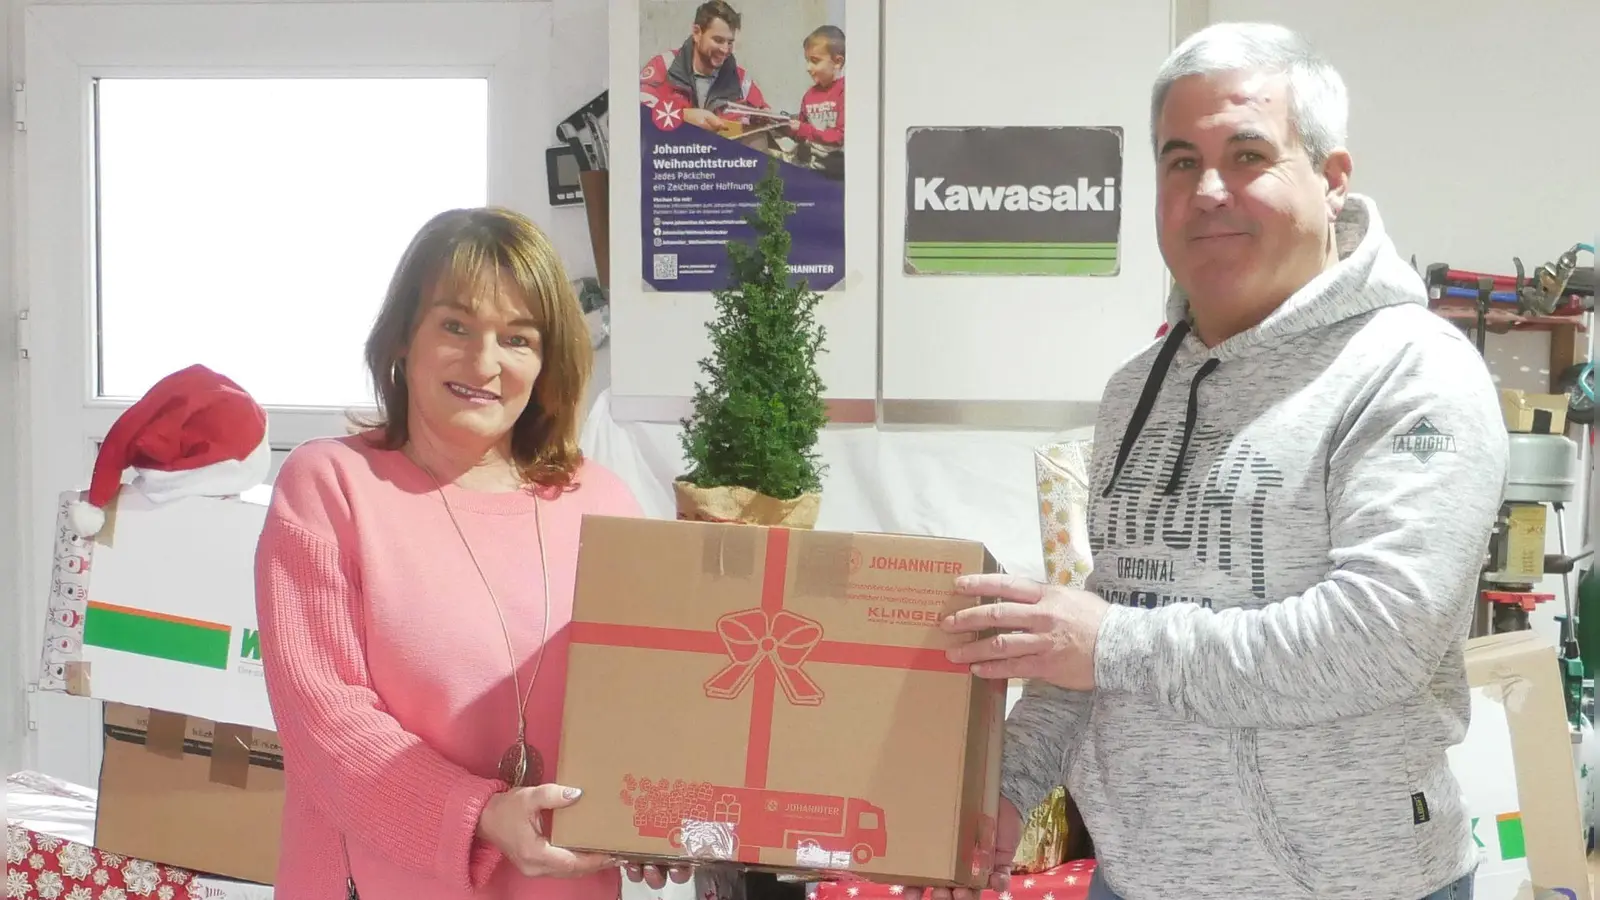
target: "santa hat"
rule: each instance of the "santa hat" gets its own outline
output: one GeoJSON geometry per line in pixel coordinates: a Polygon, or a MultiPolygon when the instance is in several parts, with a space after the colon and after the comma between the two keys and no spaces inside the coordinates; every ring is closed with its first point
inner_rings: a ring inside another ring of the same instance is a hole
{"type": "Polygon", "coordinates": [[[157,504],[188,496],[225,496],[238,494],[265,481],[270,465],[270,450],[267,443],[265,411],[236,382],[196,364],[163,378],[116,420],[99,449],[86,499],[72,504],[68,517],[74,529],[84,536],[96,535],[105,523],[104,508],[119,495],[123,470],[135,469],[134,488],[157,504]]]}

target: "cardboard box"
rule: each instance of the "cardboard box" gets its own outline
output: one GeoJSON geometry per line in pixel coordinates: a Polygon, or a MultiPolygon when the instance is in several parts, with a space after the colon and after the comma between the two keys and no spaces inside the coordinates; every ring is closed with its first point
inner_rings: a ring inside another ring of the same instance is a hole
{"type": "Polygon", "coordinates": [[[283,754],[275,733],[144,708],[107,703],[104,716],[105,741],[96,815],[96,846],[101,850],[263,884],[273,884],[277,867],[284,792],[283,754]]]}
{"type": "Polygon", "coordinates": [[[100,778],[96,845],[109,852],[265,884],[275,879],[283,791],[282,761],[265,686],[255,614],[254,558],[271,488],[234,499],[195,497],[158,505],[125,487],[97,536],[88,540],[71,529],[66,509],[80,496],[76,490],[59,495],[54,561],[38,687],[106,701],[104,757],[100,778]]]}
{"type": "Polygon", "coordinates": [[[1537,633],[1526,630],[1474,639],[1467,644],[1466,660],[1472,691],[1471,723],[1465,741],[1448,751],[1451,769],[1464,790],[1480,855],[1474,888],[1475,900],[1531,900],[1544,897],[1591,898],[1585,854],[1584,826],[1579,811],[1573,750],[1555,648],[1537,633]]]}
{"type": "Polygon", "coordinates": [[[94,847],[96,791],[36,772],[25,771],[8,777],[1,786],[10,858],[20,863],[9,871],[22,880],[8,884],[12,897],[60,900],[106,897],[143,898],[185,898],[189,900],[273,900],[273,887],[201,874],[151,860],[121,856],[94,847]]]}
{"type": "Polygon", "coordinates": [[[40,688],[270,730],[275,728],[263,678],[255,612],[254,557],[271,489],[264,489],[237,499],[197,497],[156,505],[127,487],[107,512],[106,524],[97,538],[85,539],[71,528],[66,511],[79,492],[63,492],[58,505],[55,554],[38,683],[40,688]]]}
{"type": "Polygon", "coordinates": [[[1004,711],[1004,682],[983,682],[944,657],[955,639],[936,628],[940,618],[972,602],[952,593],[955,576],[999,569],[979,543],[926,537],[803,531],[753,526],[589,516],[582,525],[557,782],[587,789],[582,801],[553,815],[553,843],[637,858],[731,861],[766,870],[834,871],[929,885],[981,885],[991,864],[1004,711]]]}
{"type": "Polygon", "coordinates": [[[1500,394],[1503,417],[1508,430],[1515,433],[1560,434],[1565,433],[1569,399],[1565,394],[1539,394],[1511,389],[1501,389],[1500,394]]]}

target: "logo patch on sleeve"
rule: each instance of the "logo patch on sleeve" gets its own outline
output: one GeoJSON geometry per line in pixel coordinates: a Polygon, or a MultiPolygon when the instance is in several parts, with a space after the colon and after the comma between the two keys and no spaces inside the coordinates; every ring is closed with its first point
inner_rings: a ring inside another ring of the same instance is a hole
{"type": "Polygon", "coordinates": [[[1441,431],[1434,426],[1428,418],[1422,417],[1409,430],[1393,437],[1393,454],[1398,455],[1411,455],[1424,465],[1434,456],[1440,453],[1456,453],[1456,446],[1454,436],[1441,431]]]}

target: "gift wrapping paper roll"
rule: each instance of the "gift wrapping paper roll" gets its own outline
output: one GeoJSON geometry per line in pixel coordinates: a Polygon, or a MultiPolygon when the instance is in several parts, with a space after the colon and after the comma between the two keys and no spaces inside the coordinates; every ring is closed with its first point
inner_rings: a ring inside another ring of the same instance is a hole
{"type": "Polygon", "coordinates": [[[1040,530],[1047,582],[1081,589],[1093,567],[1087,532],[1088,490],[1088,466],[1092,451],[1092,441],[1071,441],[1041,446],[1034,451],[1040,522],[1040,530]]]}

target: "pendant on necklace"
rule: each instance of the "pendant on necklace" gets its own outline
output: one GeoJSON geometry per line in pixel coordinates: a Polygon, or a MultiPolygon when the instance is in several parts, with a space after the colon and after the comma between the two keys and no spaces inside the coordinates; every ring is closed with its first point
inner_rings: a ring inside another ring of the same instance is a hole
{"type": "Polygon", "coordinates": [[[534,786],[544,784],[544,762],[539,750],[519,740],[510,747],[503,756],[499,766],[500,779],[514,788],[534,786]]]}

